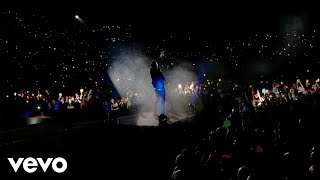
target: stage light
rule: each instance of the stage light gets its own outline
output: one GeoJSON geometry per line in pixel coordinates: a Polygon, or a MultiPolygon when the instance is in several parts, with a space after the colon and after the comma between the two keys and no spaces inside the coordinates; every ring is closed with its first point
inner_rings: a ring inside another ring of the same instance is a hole
{"type": "Polygon", "coordinates": [[[158,125],[163,125],[167,123],[168,117],[166,115],[162,114],[158,117],[158,119],[160,124],[158,125]]]}
{"type": "Polygon", "coordinates": [[[182,89],[182,85],[180,83],[178,86],[179,89],[182,89]]]}
{"type": "Polygon", "coordinates": [[[77,15],[74,16],[76,17],[74,18],[79,19],[79,16],[77,15]]]}
{"type": "Polygon", "coordinates": [[[37,106],[37,109],[40,110],[42,108],[39,106],[37,106]]]}

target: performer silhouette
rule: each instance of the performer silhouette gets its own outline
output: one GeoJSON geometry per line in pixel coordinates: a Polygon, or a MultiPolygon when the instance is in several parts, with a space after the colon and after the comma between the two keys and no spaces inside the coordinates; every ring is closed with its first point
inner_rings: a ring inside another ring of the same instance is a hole
{"type": "Polygon", "coordinates": [[[152,80],[152,84],[155,90],[156,100],[155,102],[154,113],[155,116],[161,115],[165,115],[165,110],[166,112],[165,105],[165,87],[164,83],[165,79],[163,75],[161,69],[160,71],[159,65],[156,60],[151,63],[151,68],[150,72],[152,80]]]}

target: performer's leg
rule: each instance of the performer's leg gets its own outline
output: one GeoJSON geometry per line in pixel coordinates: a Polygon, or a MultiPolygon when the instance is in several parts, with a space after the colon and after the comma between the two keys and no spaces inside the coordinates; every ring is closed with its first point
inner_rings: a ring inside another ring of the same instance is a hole
{"type": "Polygon", "coordinates": [[[159,102],[159,97],[160,97],[157,91],[155,91],[155,97],[154,112],[154,116],[158,116],[159,104],[160,100],[159,102]]]}
{"type": "Polygon", "coordinates": [[[160,114],[165,114],[166,112],[166,108],[165,105],[166,107],[165,102],[165,90],[161,90],[160,93],[160,114]]]}

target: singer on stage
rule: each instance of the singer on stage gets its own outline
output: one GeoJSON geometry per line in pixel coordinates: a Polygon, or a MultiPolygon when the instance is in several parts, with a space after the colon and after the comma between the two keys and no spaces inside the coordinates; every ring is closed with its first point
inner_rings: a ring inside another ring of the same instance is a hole
{"type": "Polygon", "coordinates": [[[154,115],[158,116],[162,114],[165,115],[165,87],[164,83],[165,79],[163,75],[161,69],[160,71],[159,65],[156,60],[151,63],[151,68],[150,72],[152,80],[152,84],[155,90],[156,99],[155,104],[154,111],[154,115]]]}

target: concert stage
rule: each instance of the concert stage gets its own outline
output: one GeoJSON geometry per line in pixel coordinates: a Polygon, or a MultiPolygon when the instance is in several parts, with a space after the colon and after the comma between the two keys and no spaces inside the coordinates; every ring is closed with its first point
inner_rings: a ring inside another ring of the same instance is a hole
{"type": "MultiPolygon", "coordinates": [[[[118,125],[142,126],[158,126],[159,124],[158,118],[154,116],[153,112],[139,112],[141,113],[136,113],[128,115],[126,115],[118,117],[118,125]]],[[[192,120],[194,118],[195,114],[191,112],[177,112],[175,113],[168,113],[167,116],[168,118],[167,123],[168,125],[173,124],[177,122],[183,122],[192,120]]],[[[79,121],[75,121],[78,117],[74,117],[76,119],[71,119],[72,125],[73,128],[81,128],[94,125],[95,126],[99,126],[99,124],[108,123],[106,119],[101,118],[97,119],[93,119],[87,118],[79,121]]],[[[47,125],[53,124],[51,123],[55,124],[56,120],[48,116],[33,116],[35,117],[31,117],[26,120],[26,126],[39,124],[40,125],[44,123],[50,123],[47,125]]],[[[64,123],[61,121],[56,121],[62,123],[64,123]]],[[[73,116],[70,116],[70,118],[73,118],[73,116]]]]}
{"type": "MultiPolygon", "coordinates": [[[[144,112],[142,113],[137,113],[118,117],[118,125],[129,126],[158,126],[159,122],[157,118],[153,116],[153,112],[144,112]]],[[[167,114],[168,118],[167,123],[168,125],[173,124],[177,122],[184,122],[192,120],[195,116],[196,115],[190,112],[181,112],[179,113],[169,113],[167,114]]],[[[99,120],[89,120],[78,122],[73,123],[72,127],[75,128],[81,128],[83,127],[95,125],[103,123],[107,123],[107,120],[101,120],[103,119],[99,120]]]]}
{"type": "MultiPolygon", "coordinates": [[[[158,118],[154,116],[153,112],[142,112],[144,113],[139,113],[131,115],[123,116],[118,118],[119,120],[119,124],[123,125],[127,125],[146,126],[158,126],[159,124],[158,118]]],[[[169,113],[167,114],[168,118],[167,124],[172,124],[181,121],[185,121],[191,119],[196,115],[190,112],[184,112],[182,113],[169,113]]]]}

